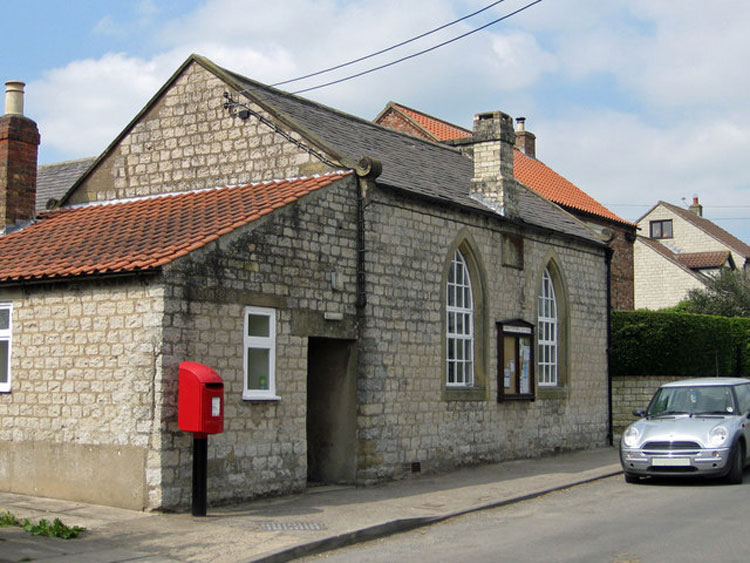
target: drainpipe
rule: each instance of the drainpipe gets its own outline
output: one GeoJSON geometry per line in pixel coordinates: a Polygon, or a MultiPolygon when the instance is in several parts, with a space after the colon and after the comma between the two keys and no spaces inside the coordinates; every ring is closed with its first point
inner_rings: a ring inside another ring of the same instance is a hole
{"type": "Polygon", "coordinates": [[[366,285],[366,270],[365,209],[368,191],[382,171],[382,163],[378,160],[371,157],[364,157],[355,165],[354,170],[358,177],[357,206],[357,293],[356,305],[359,318],[362,316],[367,302],[366,285]]]}
{"type": "Polygon", "coordinates": [[[606,275],[606,343],[607,365],[607,392],[608,414],[608,420],[607,441],[610,446],[614,446],[613,421],[612,406],[613,402],[612,393],[611,364],[610,348],[611,340],[611,264],[613,249],[608,245],[605,253],[606,275]]]}

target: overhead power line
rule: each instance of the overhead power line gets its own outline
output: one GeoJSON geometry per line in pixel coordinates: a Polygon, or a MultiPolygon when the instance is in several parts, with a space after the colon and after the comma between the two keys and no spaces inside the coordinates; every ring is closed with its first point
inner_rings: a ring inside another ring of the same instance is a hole
{"type": "Polygon", "coordinates": [[[385,53],[398,48],[442,30],[475,16],[505,1],[506,0],[498,0],[472,13],[411,38],[375,52],[344,63],[302,76],[271,84],[272,87],[275,87],[317,76],[352,65],[385,53]]]}
{"type": "Polygon", "coordinates": [[[299,94],[341,83],[356,78],[390,67],[405,61],[430,52],[464,38],[478,32],[507,19],[543,1],[541,0],[534,0],[528,4],[506,15],[489,22],[484,25],[428,48],[367,70],[315,86],[298,90],[291,93],[295,94],[299,94]]]}

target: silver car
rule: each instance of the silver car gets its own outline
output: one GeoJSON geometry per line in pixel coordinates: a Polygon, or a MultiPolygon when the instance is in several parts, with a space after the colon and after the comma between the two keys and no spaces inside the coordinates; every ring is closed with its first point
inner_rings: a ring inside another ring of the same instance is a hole
{"type": "Polygon", "coordinates": [[[636,409],[633,414],[642,418],[627,427],[620,442],[620,458],[626,481],[633,483],[646,476],[724,476],[730,484],[742,483],[750,439],[750,381],[738,378],[703,378],[672,382],[661,386],[655,393],[646,410],[636,409]]]}

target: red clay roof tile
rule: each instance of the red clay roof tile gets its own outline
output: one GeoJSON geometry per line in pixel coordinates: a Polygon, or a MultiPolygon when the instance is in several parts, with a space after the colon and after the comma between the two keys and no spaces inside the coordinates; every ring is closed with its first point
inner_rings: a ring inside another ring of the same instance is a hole
{"type": "Polygon", "coordinates": [[[38,222],[18,231],[0,237],[0,282],[39,279],[53,279],[104,273],[120,273],[147,270],[161,266],[216,239],[222,234],[253,221],[273,210],[295,201],[304,195],[342,178],[351,172],[338,172],[327,175],[197,191],[191,191],[140,199],[67,208],[41,214],[38,222]]]}
{"type": "MultiPolygon", "coordinates": [[[[514,150],[514,174],[517,180],[541,195],[569,210],[576,210],[633,227],[636,225],[621,218],[609,210],[569,181],[538,160],[527,156],[522,151],[514,150]]],[[[436,137],[441,141],[472,137],[472,132],[418,111],[393,102],[392,106],[403,112],[417,123],[436,137]]]]}
{"type": "Polygon", "coordinates": [[[467,138],[472,136],[472,132],[468,130],[404,106],[394,103],[393,106],[405,113],[421,126],[436,136],[438,140],[442,141],[463,138],[467,138]]]}
{"type": "Polygon", "coordinates": [[[530,157],[516,149],[514,153],[514,175],[518,181],[550,200],[570,210],[576,210],[634,227],[634,224],[619,217],[572,183],[538,160],[530,157]]]}

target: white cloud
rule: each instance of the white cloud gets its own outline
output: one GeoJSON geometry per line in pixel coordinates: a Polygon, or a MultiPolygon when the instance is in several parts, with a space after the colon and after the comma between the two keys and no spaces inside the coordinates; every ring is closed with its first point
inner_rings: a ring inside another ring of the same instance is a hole
{"type": "MultiPolygon", "coordinates": [[[[702,0],[607,0],[569,0],[542,3],[511,19],[424,56],[340,85],[303,95],[365,118],[372,118],[391,99],[468,127],[474,113],[497,109],[530,118],[526,125],[538,136],[539,157],[603,203],[637,205],[643,208],[617,207],[613,210],[631,219],[660,199],[676,203],[697,193],[710,214],[711,203],[736,206],[720,213],[750,216],[750,176],[750,170],[743,163],[750,149],[750,73],[743,72],[750,55],[750,4],[737,0],[708,4],[702,0]]],[[[191,52],[202,54],[222,66],[261,81],[271,82],[315,71],[377,50],[450,21],[486,3],[442,0],[356,0],[288,0],[272,3],[255,0],[207,0],[192,12],[172,21],[161,21],[157,3],[147,0],[140,4],[133,21],[146,21],[160,50],[140,57],[123,53],[76,61],[50,71],[27,88],[27,97],[43,135],[43,144],[65,159],[101,153],[191,52]]],[[[522,0],[508,0],[487,13],[399,50],[309,81],[283,87],[292,90],[366,69],[444,41],[525,4],[522,0]]],[[[116,34],[132,23],[103,19],[97,24],[98,33],[116,34]]],[[[731,229],[750,241],[750,226],[731,229]]]]}
{"type": "Polygon", "coordinates": [[[515,32],[492,37],[491,46],[494,56],[492,62],[492,73],[498,77],[495,82],[501,90],[517,90],[527,88],[536,84],[544,73],[552,71],[558,63],[555,56],[543,50],[532,34],[515,32]]]}
{"type": "Polygon", "coordinates": [[[29,105],[37,108],[34,118],[39,124],[43,146],[49,146],[70,158],[97,155],[103,150],[156,92],[181,61],[177,60],[173,55],[162,55],[147,61],[121,54],[108,54],[98,59],[89,59],[71,62],[64,67],[46,72],[42,80],[31,83],[26,89],[29,105]]]}

